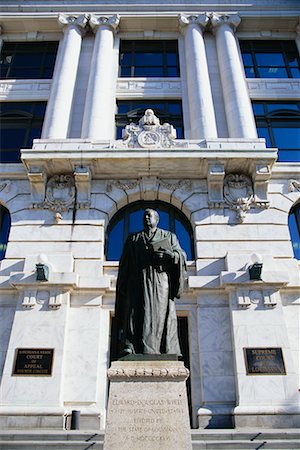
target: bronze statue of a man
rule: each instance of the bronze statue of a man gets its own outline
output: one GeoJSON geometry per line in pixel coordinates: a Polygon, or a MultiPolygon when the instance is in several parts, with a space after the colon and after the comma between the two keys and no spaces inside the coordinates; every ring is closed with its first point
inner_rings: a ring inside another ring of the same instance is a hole
{"type": "Polygon", "coordinates": [[[156,210],[146,209],[144,213],[144,229],[139,232],[129,235],[125,244],[119,266],[116,294],[116,315],[119,337],[119,355],[123,356],[131,354],[172,354],[180,356],[181,352],[178,339],[177,322],[174,300],[179,297],[183,289],[186,270],[186,256],[179,243],[175,234],[157,227],[159,216],[156,210]]]}

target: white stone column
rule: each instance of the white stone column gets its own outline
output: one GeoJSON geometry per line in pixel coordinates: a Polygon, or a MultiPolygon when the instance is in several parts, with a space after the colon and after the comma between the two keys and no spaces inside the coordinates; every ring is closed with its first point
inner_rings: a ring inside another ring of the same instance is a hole
{"type": "Polygon", "coordinates": [[[115,108],[115,101],[116,81],[117,73],[114,61],[114,33],[119,23],[119,16],[115,15],[110,17],[98,17],[92,16],[90,20],[90,25],[96,33],[87,93],[86,97],[82,131],[82,137],[87,138],[100,140],[113,139],[114,135],[115,119],[114,120],[115,108]]]}
{"type": "Polygon", "coordinates": [[[184,33],[185,43],[185,52],[187,80],[188,98],[190,117],[190,122],[191,128],[189,137],[192,139],[217,138],[217,133],[216,122],[210,83],[203,34],[203,32],[209,20],[206,14],[196,16],[191,16],[187,17],[182,15],[179,16],[179,22],[184,33]]]}
{"type": "Polygon", "coordinates": [[[234,32],[240,21],[239,15],[221,15],[213,13],[211,16],[211,23],[215,33],[219,67],[223,92],[228,129],[230,138],[257,138],[257,132],[252,108],[238,47],[234,32]]]}
{"type": "Polygon", "coordinates": [[[53,76],[50,94],[47,106],[45,118],[42,133],[42,139],[63,139],[68,137],[68,133],[75,85],[82,41],[82,35],[85,29],[88,19],[87,15],[81,15],[77,17],[72,16],[68,16],[61,14],[58,20],[60,24],[64,26],[64,35],[60,45],[53,76]]]}

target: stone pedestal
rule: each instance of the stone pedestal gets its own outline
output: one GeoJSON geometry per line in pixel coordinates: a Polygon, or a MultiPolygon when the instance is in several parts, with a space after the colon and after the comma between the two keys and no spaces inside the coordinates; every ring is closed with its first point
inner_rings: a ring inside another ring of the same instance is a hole
{"type": "Polygon", "coordinates": [[[190,376],[188,371],[180,361],[155,361],[121,361],[113,362],[107,374],[110,381],[110,386],[107,421],[104,444],[104,450],[132,449],[137,450],[172,450],[177,449],[188,450],[192,448],[185,380],[190,376]]]}

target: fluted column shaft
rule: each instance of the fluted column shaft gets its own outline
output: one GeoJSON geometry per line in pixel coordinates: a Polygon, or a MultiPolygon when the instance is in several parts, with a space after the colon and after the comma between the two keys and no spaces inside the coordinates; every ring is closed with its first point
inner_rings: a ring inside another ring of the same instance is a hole
{"type": "Polygon", "coordinates": [[[74,92],[81,48],[82,40],[82,35],[88,20],[84,14],[78,17],[59,15],[59,23],[64,25],[64,35],[60,45],[52,81],[51,89],[46,111],[42,134],[42,138],[47,139],[63,139],[68,137],[68,133],[74,92]]]}
{"type": "Polygon", "coordinates": [[[235,36],[234,31],[240,22],[240,18],[236,15],[228,16],[213,14],[211,18],[211,22],[215,33],[219,67],[223,92],[228,129],[230,138],[257,138],[257,132],[254,117],[247,86],[235,36]]]}
{"type": "Polygon", "coordinates": [[[96,33],[89,80],[84,113],[82,131],[82,137],[87,138],[100,140],[113,139],[114,135],[114,113],[116,82],[116,73],[114,61],[114,34],[119,22],[119,17],[115,15],[109,18],[103,17],[98,18],[91,16],[90,23],[96,33]]]}
{"type": "Polygon", "coordinates": [[[216,122],[210,83],[203,35],[203,31],[209,19],[205,14],[200,16],[180,16],[180,21],[181,29],[184,30],[186,66],[187,82],[188,98],[191,128],[189,137],[192,139],[217,138],[217,133],[216,122]]]}

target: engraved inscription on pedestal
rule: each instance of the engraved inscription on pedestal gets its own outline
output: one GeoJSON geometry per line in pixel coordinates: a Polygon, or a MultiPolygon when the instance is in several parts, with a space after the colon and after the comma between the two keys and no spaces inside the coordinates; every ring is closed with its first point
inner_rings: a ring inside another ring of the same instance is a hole
{"type": "Polygon", "coordinates": [[[283,357],[282,350],[281,348],[244,348],[244,352],[246,365],[247,375],[285,375],[286,373],[283,357]]]}
{"type": "Polygon", "coordinates": [[[192,450],[185,381],[188,376],[188,372],[181,362],[169,361],[121,361],[113,363],[108,375],[111,381],[107,421],[104,445],[105,450],[129,449],[140,450],[173,450],[177,449],[186,450],[192,450]]]}

